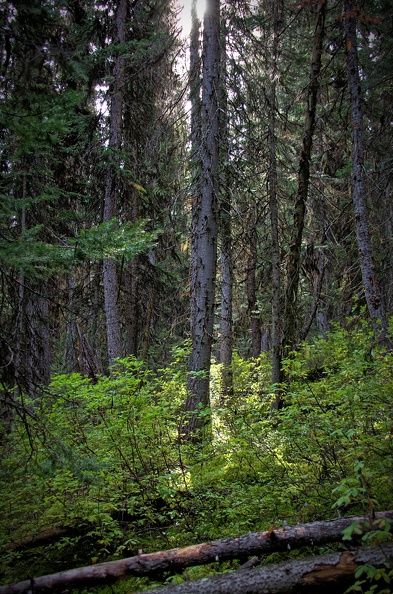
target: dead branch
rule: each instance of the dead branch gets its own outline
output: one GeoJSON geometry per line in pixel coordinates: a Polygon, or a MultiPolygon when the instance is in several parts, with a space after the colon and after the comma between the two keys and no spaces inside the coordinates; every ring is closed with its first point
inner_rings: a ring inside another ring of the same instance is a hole
{"type": "Polygon", "coordinates": [[[51,528],[45,529],[18,539],[12,540],[3,547],[3,551],[10,550],[19,551],[48,545],[64,537],[73,537],[82,534],[82,531],[78,529],[69,527],[53,527],[51,528]]]}
{"type": "MultiPolygon", "coordinates": [[[[134,576],[159,575],[166,571],[177,572],[187,567],[255,555],[267,554],[277,551],[285,551],[306,546],[320,545],[341,540],[343,530],[354,521],[365,522],[365,517],[347,517],[328,521],[317,522],[254,533],[238,537],[232,537],[211,542],[149,554],[144,554],[133,557],[70,570],[36,578],[10,585],[0,586],[0,594],[23,594],[29,592],[53,592],[57,589],[85,587],[112,583],[120,579],[134,576]]],[[[375,520],[383,518],[393,519],[393,510],[375,514],[375,520]]]]}
{"type": "Polygon", "coordinates": [[[266,566],[260,568],[212,576],[201,580],[189,581],[176,586],[149,590],[147,594],[284,594],[341,594],[351,585],[355,582],[354,573],[359,566],[366,563],[375,567],[383,567],[385,563],[393,564],[393,543],[380,548],[371,547],[310,557],[266,566]]]}

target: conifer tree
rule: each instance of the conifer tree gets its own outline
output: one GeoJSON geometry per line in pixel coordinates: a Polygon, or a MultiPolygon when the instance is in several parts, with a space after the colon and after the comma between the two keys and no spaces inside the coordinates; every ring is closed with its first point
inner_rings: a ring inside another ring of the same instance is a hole
{"type": "MultiPolygon", "coordinates": [[[[125,61],[121,45],[125,43],[125,36],[127,13],[127,0],[119,0],[115,14],[115,29],[114,44],[118,46],[114,61],[112,74],[113,84],[110,89],[109,138],[108,147],[111,152],[110,159],[106,173],[103,219],[106,222],[113,220],[117,217],[117,206],[119,155],[122,146],[123,130],[123,119],[125,84],[125,61]]],[[[122,346],[118,299],[119,289],[117,275],[116,260],[109,258],[105,258],[103,268],[103,275],[106,323],[108,356],[108,364],[110,369],[114,364],[116,359],[122,356],[122,346]]]]}
{"type": "Polygon", "coordinates": [[[203,426],[204,422],[199,415],[200,407],[204,408],[209,405],[209,379],[215,308],[218,208],[219,143],[219,82],[220,60],[220,0],[208,0],[204,19],[203,36],[202,84],[201,169],[200,199],[194,205],[192,239],[197,247],[191,272],[191,333],[192,349],[189,366],[188,388],[190,393],[185,406],[187,412],[191,413],[185,426],[186,435],[190,439],[198,439],[197,431],[203,426]]]}
{"type": "Polygon", "coordinates": [[[388,327],[385,307],[375,268],[368,222],[366,199],[363,179],[364,173],[364,128],[361,104],[362,96],[359,71],[357,44],[356,17],[358,9],[352,0],[344,0],[344,18],[347,71],[350,107],[352,144],[352,197],[355,214],[355,222],[357,241],[359,249],[360,265],[368,310],[376,338],[390,347],[391,343],[388,337],[388,327]]]}

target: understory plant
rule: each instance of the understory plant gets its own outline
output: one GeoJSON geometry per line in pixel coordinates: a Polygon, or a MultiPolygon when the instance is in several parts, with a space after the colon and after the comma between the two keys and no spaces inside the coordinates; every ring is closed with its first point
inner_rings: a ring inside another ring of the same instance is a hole
{"type": "Polygon", "coordinates": [[[227,400],[220,390],[220,365],[213,365],[211,387],[211,411],[200,411],[211,418],[211,439],[199,445],[185,443],[179,434],[186,396],[188,345],[181,345],[174,350],[172,363],[164,369],[150,370],[143,361],[132,357],[119,361],[111,377],[98,377],[95,381],[77,374],[55,376],[41,398],[30,402],[25,396],[15,397],[19,412],[7,426],[0,448],[2,454],[0,504],[4,512],[0,520],[2,559],[0,566],[2,583],[35,575],[155,550],[165,549],[276,526],[329,518],[333,516],[359,514],[369,517],[373,511],[392,508],[393,444],[392,396],[393,392],[392,354],[378,349],[366,325],[351,331],[336,328],[326,339],[306,343],[284,362],[285,381],[282,387],[284,406],[272,419],[269,406],[274,395],[270,382],[270,362],[267,356],[246,360],[235,354],[233,364],[234,392],[227,400]],[[68,528],[68,532],[41,547],[24,550],[13,545],[18,539],[51,528],[68,528]]]}

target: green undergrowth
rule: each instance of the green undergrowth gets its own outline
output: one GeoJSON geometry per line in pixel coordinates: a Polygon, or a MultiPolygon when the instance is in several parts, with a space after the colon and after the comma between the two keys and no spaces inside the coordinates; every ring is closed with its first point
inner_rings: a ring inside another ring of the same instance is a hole
{"type": "MultiPolygon", "coordinates": [[[[142,552],[151,552],[280,526],[329,518],[339,515],[364,514],[393,507],[393,420],[392,416],[393,376],[392,355],[377,348],[366,326],[350,331],[336,329],[325,339],[305,344],[285,362],[284,407],[271,418],[270,362],[266,354],[255,360],[245,360],[235,355],[233,364],[234,394],[228,399],[221,394],[219,365],[213,365],[211,388],[212,442],[197,446],[183,443],[179,438],[186,392],[187,347],[175,348],[171,365],[153,372],[141,361],[131,357],[120,362],[112,377],[99,377],[96,382],[76,374],[56,376],[40,399],[17,398],[13,417],[3,424],[1,441],[0,542],[1,549],[0,576],[3,584],[74,567],[116,559],[142,552]],[[12,543],[25,536],[55,527],[67,528],[67,533],[40,547],[12,547],[12,543]]],[[[163,576],[161,583],[172,583],[238,567],[236,562],[187,569],[187,575],[163,576]]],[[[106,592],[129,592],[157,584],[145,578],[123,581],[106,592]]]]}

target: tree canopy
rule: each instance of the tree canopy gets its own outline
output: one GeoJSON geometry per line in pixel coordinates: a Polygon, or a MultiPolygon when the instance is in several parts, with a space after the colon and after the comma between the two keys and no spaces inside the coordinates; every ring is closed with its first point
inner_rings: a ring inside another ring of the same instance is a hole
{"type": "MultiPolygon", "coordinates": [[[[393,223],[391,130],[393,9],[388,0],[207,1],[205,14],[199,19],[196,0],[185,6],[191,24],[189,37],[181,30],[180,7],[174,0],[4,0],[0,8],[0,449],[0,584],[5,584],[126,557],[260,531],[357,514],[370,522],[361,542],[371,545],[390,538],[391,523],[373,525],[375,513],[393,509],[392,394],[393,223]]],[[[238,558],[149,577],[134,576],[115,592],[128,592],[239,569],[248,559],[238,558]]],[[[331,545],[311,545],[295,551],[271,551],[257,563],[281,563],[312,555],[344,551],[346,533],[331,545]]],[[[391,583],[391,567],[377,566],[353,577],[354,591],[374,591],[377,581],[391,583]]]]}

